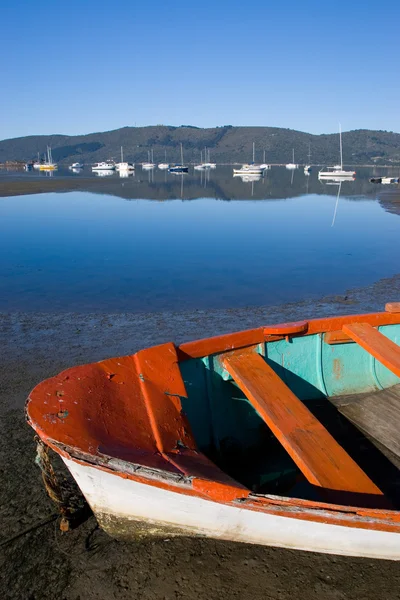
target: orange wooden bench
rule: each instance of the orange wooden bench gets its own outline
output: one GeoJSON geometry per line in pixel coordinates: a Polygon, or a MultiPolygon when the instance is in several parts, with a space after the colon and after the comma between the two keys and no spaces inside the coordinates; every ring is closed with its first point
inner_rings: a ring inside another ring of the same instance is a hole
{"type": "Polygon", "coordinates": [[[400,378],[400,347],[377,330],[367,323],[355,323],[344,325],[342,329],[344,333],[348,335],[353,340],[373,356],[396,375],[400,378]]]}
{"type": "Polygon", "coordinates": [[[220,358],[221,363],[277,438],[310,483],[325,489],[362,494],[382,495],[381,491],[369,478],[265,361],[263,357],[248,348],[224,354],[220,358]]]}

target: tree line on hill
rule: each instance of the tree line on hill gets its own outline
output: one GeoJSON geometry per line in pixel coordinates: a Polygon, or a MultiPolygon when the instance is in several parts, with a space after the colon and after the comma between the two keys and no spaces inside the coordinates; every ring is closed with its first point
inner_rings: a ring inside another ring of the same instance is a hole
{"type": "MultiPolygon", "coordinates": [[[[145,127],[126,127],[111,131],[75,136],[59,135],[38,135],[15,138],[0,141],[0,164],[9,161],[31,161],[44,154],[48,145],[52,148],[53,159],[58,163],[67,165],[73,162],[93,163],[111,159],[119,161],[121,145],[124,152],[124,160],[137,163],[147,160],[149,151],[153,152],[155,162],[171,162],[180,162],[180,144],[184,152],[184,161],[189,163],[200,162],[201,153],[206,147],[210,152],[210,157],[213,162],[230,164],[235,163],[251,162],[253,142],[256,150],[256,163],[265,161],[272,164],[284,164],[292,161],[292,148],[295,153],[295,162],[302,164],[308,163],[308,155],[310,150],[312,164],[336,164],[339,160],[339,134],[315,135],[290,129],[267,127],[237,127],[228,125],[214,128],[199,128],[187,125],[177,127],[158,125],[145,127]]],[[[373,164],[400,165],[400,134],[386,131],[356,130],[343,133],[343,163],[352,165],[373,164]]]]}

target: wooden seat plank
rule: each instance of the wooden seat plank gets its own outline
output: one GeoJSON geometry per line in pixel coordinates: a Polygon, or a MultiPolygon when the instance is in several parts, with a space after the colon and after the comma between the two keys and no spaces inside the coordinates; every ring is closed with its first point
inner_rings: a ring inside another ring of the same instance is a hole
{"type": "Polygon", "coordinates": [[[248,350],[239,350],[222,356],[220,360],[223,366],[229,373],[261,417],[269,427],[310,483],[323,488],[365,494],[381,495],[382,493],[368,477],[281,379],[259,354],[248,350]]]}
{"type": "Polygon", "coordinates": [[[373,356],[396,375],[400,378],[400,347],[377,330],[367,323],[354,323],[342,326],[343,331],[365,350],[373,356]]]}

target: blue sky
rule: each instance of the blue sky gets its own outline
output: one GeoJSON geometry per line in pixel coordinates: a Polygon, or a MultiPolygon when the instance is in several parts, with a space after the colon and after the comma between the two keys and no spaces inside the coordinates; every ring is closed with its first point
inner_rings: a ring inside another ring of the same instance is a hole
{"type": "Polygon", "coordinates": [[[240,2],[236,0],[166,1],[121,0],[117,2],[86,0],[52,1],[0,0],[1,29],[0,52],[2,59],[0,86],[0,139],[25,135],[58,133],[77,134],[108,130],[124,126],[157,124],[211,126],[228,124],[278,126],[316,133],[337,131],[339,120],[344,130],[364,128],[400,131],[398,59],[400,54],[400,1],[383,0],[370,6],[365,0],[324,2],[288,0],[240,2]]]}

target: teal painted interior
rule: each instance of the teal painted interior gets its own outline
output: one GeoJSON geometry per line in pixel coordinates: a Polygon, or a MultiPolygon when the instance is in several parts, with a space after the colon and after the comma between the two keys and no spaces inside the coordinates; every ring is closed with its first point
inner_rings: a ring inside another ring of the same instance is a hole
{"type": "MultiPolygon", "coordinates": [[[[297,467],[238,387],[221,365],[216,355],[182,362],[180,366],[188,397],[182,399],[182,407],[188,418],[199,449],[233,477],[248,487],[260,493],[280,493],[293,496],[312,497],[316,493],[308,485],[296,485],[302,476],[297,467]]],[[[262,344],[258,348],[259,353],[290,388],[329,429],[327,423],[331,421],[337,429],[337,435],[350,437],[352,446],[365,445],[363,436],[340,414],[326,398],[353,393],[377,390],[395,385],[400,380],[356,343],[348,343],[329,345],[324,340],[324,334],[312,335],[262,344]]],[[[381,332],[396,343],[400,344],[400,325],[380,326],[381,332]]],[[[344,437],[337,440],[344,446],[347,442],[344,437]]]]}

